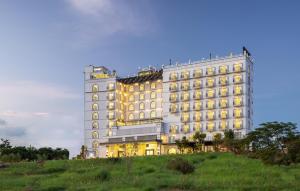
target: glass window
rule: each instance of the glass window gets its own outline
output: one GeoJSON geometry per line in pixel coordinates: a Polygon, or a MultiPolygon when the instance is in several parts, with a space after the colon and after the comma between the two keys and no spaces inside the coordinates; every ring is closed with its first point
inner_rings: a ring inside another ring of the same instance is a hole
{"type": "Polygon", "coordinates": [[[182,113],[182,117],[181,118],[182,122],[188,122],[189,120],[189,113],[182,113]]]}
{"type": "Polygon", "coordinates": [[[209,131],[213,131],[215,126],[214,122],[208,122],[207,125],[207,130],[209,131]]]}
{"type": "Polygon", "coordinates": [[[220,114],[221,119],[226,119],[228,116],[228,111],[226,110],[222,110],[221,109],[220,114]]]}
{"type": "Polygon", "coordinates": [[[142,119],[146,118],[145,117],[145,116],[144,112],[140,112],[139,114],[139,118],[142,119]]]}
{"type": "Polygon", "coordinates": [[[93,141],[92,146],[95,150],[96,147],[97,149],[99,145],[98,141],[93,141]]]}
{"type": "Polygon", "coordinates": [[[188,79],[190,74],[189,75],[189,71],[183,71],[185,72],[181,72],[181,78],[184,79],[188,79]]]}
{"type": "Polygon", "coordinates": [[[178,132],[178,126],[176,125],[171,125],[170,128],[170,133],[175,134],[178,132]]]}
{"type": "Polygon", "coordinates": [[[197,88],[195,89],[200,88],[201,88],[201,80],[195,80],[194,83],[194,88],[197,88]]]}
{"type": "Polygon", "coordinates": [[[242,104],[242,98],[240,97],[234,97],[234,106],[241,106],[242,104]]]}
{"type": "Polygon", "coordinates": [[[194,99],[201,99],[202,97],[201,91],[195,91],[194,95],[194,99]]]}
{"type": "Polygon", "coordinates": [[[234,64],[234,72],[241,72],[242,70],[242,63],[237,63],[239,64],[234,64]]]}
{"type": "Polygon", "coordinates": [[[201,102],[195,102],[194,106],[195,110],[199,110],[197,111],[201,110],[202,104],[201,106],[201,102]]]}
{"type": "Polygon", "coordinates": [[[152,83],[151,84],[151,89],[155,89],[156,87],[156,83],[154,82],[152,83]]]}
{"type": "Polygon", "coordinates": [[[94,139],[98,139],[99,137],[99,135],[97,131],[93,131],[92,134],[92,138],[94,139]]]}
{"type": "Polygon", "coordinates": [[[182,82],[181,85],[181,89],[184,90],[189,90],[189,82],[182,82]]]}
{"type": "Polygon", "coordinates": [[[241,83],[242,81],[242,75],[238,74],[237,74],[233,76],[233,79],[234,83],[241,83]]]}
{"type": "Polygon", "coordinates": [[[131,112],[128,116],[129,121],[130,120],[133,120],[134,118],[134,116],[131,112]]]}
{"type": "Polygon", "coordinates": [[[228,100],[226,99],[220,99],[220,107],[222,108],[226,108],[228,103],[228,100]]]}
{"type": "Polygon", "coordinates": [[[235,119],[234,122],[234,128],[238,129],[242,128],[242,120],[240,119],[235,119]]]}
{"type": "Polygon", "coordinates": [[[134,95],[129,95],[129,99],[128,97],[129,101],[131,101],[131,102],[135,100],[134,97],[134,95]]]}
{"type": "Polygon", "coordinates": [[[113,119],[114,117],[114,113],[115,112],[112,111],[108,112],[108,117],[109,119],[113,119]]]}
{"type": "Polygon", "coordinates": [[[184,101],[188,101],[190,97],[190,96],[189,92],[183,92],[182,95],[181,99],[184,101]]]}
{"type": "Polygon", "coordinates": [[[98,92],[99,90],[99,86],[97,84],[93,84],[95,85],[92,85],[92,92],[98,92]]]}
{"type": "Polygon", "coordinates": [[[144,100],[145,99],[145,95],[146,94],[143,93],[139,94],[139,98],[140,100],[144,100]]]}
{"type": "Polygon", "coordinates": [[[228,88],[226,87],[221,87],[219,90],[219,95],[222,96],[227,96],[228,94],[228,88]]]}
{"type": "Polygon", "coordinates": [[[98,112],[93,112],[92,117],[93,120],[98,120],[99,118],[98,112]]]}
{"type": "Polygon", "coordinates": [[[220,122],[220,129],[225,130],[227,127],[227,121],[223,120],[220,122]]]}
{"type": "Polygon", "coordinates": [[[115,84],[113,83],[109,83],[107,87],[109,91],[110,90],[114,90],[115,86],[115,84]]]}
{"type": "Polygon", "coordinates": [[[206,74],[209,75],[214,75],[215,71],[215,68],[213,67],[208,67],[206,70],[206,74]]]}
{"type": "Polygon", "coordinates": [[[170,80],[177,80],[177,73],[171,73],[170,76],[170,80]]]}
{"type": "Polygon", "coordinates": [[[219,84],[222,85],[227,85],[227,77],[225,76],[221,76],[219,79],[219,84]]]}
{"type": "Polygon", "coordinates": [[[108,105],[108,109],[114,109],[115,104],[113,103],[115,102],[109,102],[108,105]]]}
{"type": "Polygon", "coordinates": [[[155,103],[154,101],[150,103],[150,107],[151,109],[155,109],[156,107],[156,101],[155,103]]]}
{"type": "Polygon", "coordinates": [[[172,91],[176,91],[177,89],[177,83],[171,83],[170,86],[170,90],[172,91]]]}
{"type": "Polygon", "coordinates": [[[215,82],[214,79],[215,78],[207,78],[207,79],[206,83],[207,87],[213,87],[215,82]]]}
{"type": "Polygon", "coordinates": [[[223,65],[219,67],[219,73],[222,74],[226,74],[227,72],[227,66],[223,65]]]}
{"type": "Polygon", "coordinates": [[[115,99],[114,98],[114,93],[109,93],[108,95],[108,99],[111,100],[115,99]]]}
{"type": "Polygon", "coordinates": [[[92,101],[98,101],[98,97],[99,98],[97,94],[93,94],[92,99],[92,101]]]}
{"type": "Polygon", "coordinates": [[[92,109],[93,111],[97,111],[98,109],[98,105],[99,104],[96,103],[92,104],[92,109]]]}
{"type": "Polygon", "coordinates": [[[194,70],[194,77],[197,78],[202,76],[202,70],[200,69],[196,69],[198,70],[194,70]]]}
{"type": "Polygon", "coordinates": [[[171,93],[170,96],[170,101],[173,102],[177,101],[177,94],[175,93],[171,93]]]}
{"type": "Polygon", "coordinates": [[[239,95],[242,94],[242,86],[234,86],[234,93],[235,95],[239,95]]]}
{"type": "Polygon", "coordinates": [[[181,127],[183,128],[183,132],[185,133],[189,133],[190,131],[190,129],[189,124],[185,124],[181,127]]]}
{"type": "Polygon", "coordinates": [[[182,109],[181,107],[182,111],[189,111],[190,107],[190,104],[188,103],[183,103],[182,105],[182,109]]]}
{"type": "Polygon", "coordinates": [[[150,99],[155,99],[156,97],[156,92],[151,92],[150,97],[152,98],[150,99]]]}
{"type": "Polygon", "coordinates": [[[155,111],[151,111],[150,113],[150,117],[153,118],[157,117],[156,116],[156,112],[155,111]]]}
{"type": "Polygon", "coordinates": [[[131,85],[129,87],[129,92],[134,92],[134,87],[135,86],[131,85]]]}
{"type": "Polygon", "coordinates": [[[144,91],[145,89],[145,85],[144,84],[140,84],[139,89],[140,91],[144,91]]]}
{"type": "Polygon", "coordinates": [[[113,121],[109,121],[109,125],[108,123],[110,129],[112,127],[115,126],[115,122],[113,121]]]}
{"type": "Polygon", "coordinates": [[[210,98],[214,97],[215,96],[215,92],[214,89],[208,89],[207,92],[207,97],[210,98]]]}
{"type": "Polygon", "coordinates": [[[242,117],[242,109],[238,108],[234,109],[234,117],[238,117],[236,118],[242,117]]]}
{"type": "Polygon", "coordinates": [[[200,132],[201,128],[201,123],[197,122],[195,124],[194,122],[194,127],[195,131],[196,131],[200,132]]]}
{"type": "Polygon", "coordinates": [[[194,116],[194,120],[197,121],[201,121],[201,112],[195,112],[194,116]]]}
{"type": "Polygon", "coordinates": [[[93,129],[98,129],[99,125],[97,121],[93,121],[92,126],[93,129]]]}
{"type": "Polygon", "coordinates": [[[215,119],[215,112],[213,111],[207,111],[207,118],[208,120],[212,120],[215,119]]]}
{"type": "Polygon", "coordinates": [[[170,107],[170,112],[172,113],[176,113],[178,110],[178,105],[176,104],[171,104],[170,107]]]}
{"type": "Polygon", "coordinates": [[[140,111],[141,110],[145,109],[145,104],[144,103],[140,103],[139,106],[140,111]]]}
{"type": "Polygon", "coordinates": [[[215,101],[213,100],[208,100],[207,103],[207,108],[209,109],[213,109],[215,106],[215,101]]]}
{"type": "Polygon", "coordinates": [[[134,106],[135,105],[131,104],[128,106],[128,110],[130,111],[133,111],[134,110],[134,106]]]}

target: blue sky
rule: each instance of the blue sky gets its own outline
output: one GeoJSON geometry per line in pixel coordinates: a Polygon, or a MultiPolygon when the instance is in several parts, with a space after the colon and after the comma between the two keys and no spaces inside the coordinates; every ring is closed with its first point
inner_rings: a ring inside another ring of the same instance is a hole
{"type": "Polygon", "coordinates": [[[254,88],[254,120],[255,126],[262,122],[274,120],[300,122],[299,112],[300,104],[299,72],[300,64],[298,59],[300,39],[300,1],[267,0],[263,1],[255,0],[250,2],[237,0],[219,1],[215,0],[205,1],[180,1],[170,0],[158,1],[76,0],[0,0],[0,137],[10,138],[14,144],[31,144],[37,146],[54,146],[67,147],[74,155],[82,144],[83,114],[83,67],[90,64],[107,66],[112,69],[116,69],[121,76],[136,73],[139,66],[160,66],[168,63],[170,58],[174,61],[184,62],[208,57],[210,52],[214,56],[225,56],[231,52],[240,53],[243,45],[249,49],[255,61],[254,88]]]}

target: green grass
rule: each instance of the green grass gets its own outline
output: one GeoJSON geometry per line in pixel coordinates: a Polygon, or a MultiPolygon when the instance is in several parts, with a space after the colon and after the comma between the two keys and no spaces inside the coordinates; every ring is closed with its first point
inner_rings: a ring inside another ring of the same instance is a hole
{"type": "Polygon", "coordinates": [[[238,156],[228,153],[206,153],[203,154],[168,156],[139,157],[114,161],[105,159],[87,160],[57,161],[47,161],[42,167],[35,163],[31,163],[27,162],[14,164],[7,168],[0,169],[0,190],[40,190],[47,191],[70,190],[97,190],[101,191],[120,190],[141,191],[163,190],[167,191],[176,190],[226,190],[230,191],[239,190],[300,190],[300,165],[284,166],[270,166],[262,164],[259,160],[250,159],[242,156],[238,156]],[[168,161],[175,157],[183,157],[195,166],[195,171],[191,174],[184,175],[179,172],[170,170],[166,167],[168,161]]]}

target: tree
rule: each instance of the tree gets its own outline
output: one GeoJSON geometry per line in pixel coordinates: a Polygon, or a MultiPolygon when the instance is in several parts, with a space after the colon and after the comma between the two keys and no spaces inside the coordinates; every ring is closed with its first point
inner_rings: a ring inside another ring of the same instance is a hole
{"type": "Polygon", "coordinates": [[[5,139],[1,138],[0,151],[0,156],[2,152],[2,150],[11,148],[13,146],[10,145],[10,141],[7,139],[5,139]]]}
{"type": "Polygon", "coordinates": [[[197,131],[194,135],[193,138],[193,139],[196,143],[197,147],[201,152],[202,150],[202,146],[203,148],[204,141],[206,137],[206,134],[201,133],[197,131]]]}
{"type": "Polygon", "coordinates": [[[175,143],[181,154],[183,153],[183,150],[184,148],[182,143],[181,140],[175,140],[175,143]]]}
{"type": "Polygon", "coordinates": [[[213,143],[214,149],[215,151],[219,151],[220,144],[222,143],[222,135],[219,133],[218,133],[214,135],[213,143]]]}

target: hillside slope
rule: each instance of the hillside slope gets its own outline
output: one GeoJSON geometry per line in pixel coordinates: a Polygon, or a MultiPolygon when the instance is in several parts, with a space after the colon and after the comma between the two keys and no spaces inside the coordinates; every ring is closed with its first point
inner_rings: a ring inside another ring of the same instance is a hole
{"type": "Polygon", "coordinates": [[[14,164],[7,168],[0,169],[0,190],[79,190],[149,190],[234,190],[300,190],[300,165],[295,165],[287,167],[271,166],[267,166],[263,164],[258,160],[249,159],[242,156],[238,156],[228,153],[206,153],[204,154],[143,157],[129,158],[131,159],[110,160],[101,159],[91,160],[53,161],[48,161],[44,164],[30,163],[25,163],[14,164]],[[179,172],[167,169],[167,165],[168,161],[176,157],[181,157],[189,161],[196,167],[193,173],[185,175],[179,172]]]}

